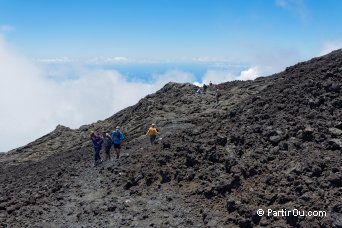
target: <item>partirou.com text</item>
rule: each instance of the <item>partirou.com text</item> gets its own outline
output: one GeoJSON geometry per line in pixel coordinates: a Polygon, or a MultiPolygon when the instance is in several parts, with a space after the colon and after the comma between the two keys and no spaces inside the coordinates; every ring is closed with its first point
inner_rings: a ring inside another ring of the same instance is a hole
{"type": "Polygon", "coordinates": [[[304,217],[326,217],[328,212],[319,210],[315,211],[308,211],[296,209],[282,209],[278,210],[268,209],[258,209],[256,213],[260,216],[277,217],[295,216],[304,217]]]}

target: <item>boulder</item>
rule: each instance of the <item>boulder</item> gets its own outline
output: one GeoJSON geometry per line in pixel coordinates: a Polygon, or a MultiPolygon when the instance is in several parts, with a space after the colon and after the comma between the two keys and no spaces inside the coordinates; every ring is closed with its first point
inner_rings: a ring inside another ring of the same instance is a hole
{"type": "Polygon", "coordinates": [[[328,142],[328,149],[335,150],[341,150],[342,146],[342,141],[339,139],[330,139],[328,142]]]}
{"type": "Polygon", "coordinates": [[[341,130],[337,128],[329,128],[329,133],[334,137],[341,136],[342,134],[342,130],[341,130]]]}
{"type": "Polygon", "coordinates": [[[271,136],[269,139],[269,140],[274,146],[278,145],[278,144],[281,140],[281,136],[277,135],[275,136],[271,136]]]}

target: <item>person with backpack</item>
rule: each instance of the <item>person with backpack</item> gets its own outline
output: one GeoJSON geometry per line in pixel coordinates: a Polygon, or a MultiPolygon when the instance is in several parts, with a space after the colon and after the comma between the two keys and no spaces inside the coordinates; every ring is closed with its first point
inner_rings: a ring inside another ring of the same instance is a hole
{"type": "Polygon", "coordinates": [[[203,84],[203,93],[205,94],[208,87],[206,84],[203,84]]]}
{"type": "Polygon", "coordinates": [[[103,140],[104,149],[105,153],[105,160],[103,161],[106,161],[111,160],[110,151],[112,145],[112,141],[113,141],[111,136],[106,132],[103,132],[102,138],[103,140]]]}
{"type": "Polygon", "coordinates": [[[156,139],[157,135],[159,132],[157,128],[156,129],[155,124],[151,124],[151,126],[148,130],[146,134],[146,136],[149,135],[150,137],[150,141],[151,145],[155,144],[156,139]]]}
{"type": "Polygon", "coordinates": [[[91,132],[91,139],[93,144],[94,150],[94,162],[93,167],[95,167],[99,164],[101,163],[100,150],[101,150],[103,141],[100,135],[96,135],[95,132],[91,132]]]}
{"type": "Polygon", "coordinates": [[[121,144],[124,138],[123,133],[119,131],[119,126],[117,126],[115,131],[112,132],[112,136],[114,147],[114,151],[115,149],[117,160],[120,156],[121,148],[121,144]]]}

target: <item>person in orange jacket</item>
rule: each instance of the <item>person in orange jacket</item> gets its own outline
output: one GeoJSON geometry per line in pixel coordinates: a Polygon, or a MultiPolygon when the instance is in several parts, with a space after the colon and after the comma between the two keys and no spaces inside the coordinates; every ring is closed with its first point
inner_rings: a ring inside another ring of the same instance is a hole
{"type": "Polygon", "coordinates": [[[148,130],[146,134],[146,136],[149,135],[150,137],[150,141],[151,145],[155,144],[156,139],[157,135],[159,132],[155,125],[156,124],[151,124],[151,126],[148,130]]]}

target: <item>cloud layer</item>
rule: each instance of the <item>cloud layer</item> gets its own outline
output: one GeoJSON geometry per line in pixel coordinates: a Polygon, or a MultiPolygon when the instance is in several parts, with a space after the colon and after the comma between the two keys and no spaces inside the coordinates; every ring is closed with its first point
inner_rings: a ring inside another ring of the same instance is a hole
{"type": "MultiPolygon", "coordinates": [[[[138,100],[146,95],[154,92],[159,89],[166,83],[170,81],[183,82],[195,81],[193,74],[177,71],[169,71],[162,75],[154,75],[154,83],[133,82],[129,82],[125,77],[115,70],[90,70],[81,66],[75,66],[72,73],[77,76],[70,79],[62,78],[62,80],[52,80],[45,75],[52,75],[52,73],[28,60],[15,51],[14,48],[9,46],[1,36],[0,39],[0,77],[1,81],[0,98],[1,111],[0,116],[1,139],[0,152],[4,152],[16,147],[23,145],[53,130],[59,123],[73,128],[105,118],[126,107],[135,104],[138,100]]],[[[57,72],[55,76],[65,73],[62,64],[55,69],[57,72]]]]}
{"type": "MultiPolygon", "coordinates": [[[[0,104],[2,108],[0,114],[0,125],[2,142],[0,146],[1,153],[28,143],[52,130],[59,124],[74,128],[106,118],[126,107],[134,104],[140,99],[148,94],[155,92],[168,82],[196,82],[196,77],[192,73],[175,70],[170,70],[158,75],[151,75],[152,81],[142,82],[129,80],[126,76],[115,70],[107,70],[87,67],[66,57],[34,62],[25,58],[6,42],[0,34],[0,78],[1,82],[0,97],[0,104]]],[[[234,80],[250,80],[276,72],[288,63],[279,57],[285,52],[275,54],[271,52],[268,58],[257,53],[255,65],[236,74],[231,73],[228,69],[208,69],[197,85],[207,84],[211,81],[217,83],[234,80]]],[[[117,58],[110,61],[127,61],[123,58],[117,58]]]]}

